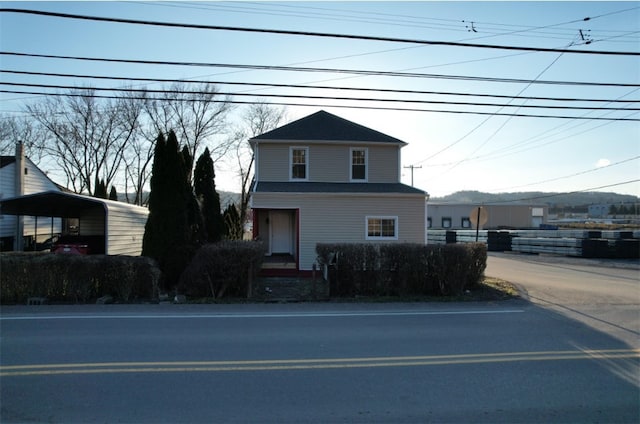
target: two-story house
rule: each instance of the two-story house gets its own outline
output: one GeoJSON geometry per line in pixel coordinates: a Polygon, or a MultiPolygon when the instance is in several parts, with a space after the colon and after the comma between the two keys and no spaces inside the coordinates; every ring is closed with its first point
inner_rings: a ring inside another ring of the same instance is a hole
{"type": "Polygon", "coordinates": [[[253,236],[266,243],[269,255],[287,257],[294,263],[296,272],[310,271],[317,257],[315,249],[317,243],[347,242],[401,242],[424,243],[426,227],[426,192],[401,183],[401,148],[407,144],[395,138],[323,111],[313,114],[253,138],[249,140],[255,156],[255,174],[252,188],[253,236]]]}

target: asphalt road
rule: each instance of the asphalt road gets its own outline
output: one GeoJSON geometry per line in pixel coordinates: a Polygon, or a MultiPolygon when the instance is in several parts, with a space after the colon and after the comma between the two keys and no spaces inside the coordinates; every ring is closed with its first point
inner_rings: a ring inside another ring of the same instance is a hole
{"type": "MultiPolygon", "coordinates": [[[[579,295],[568,307],[578,309],[578,320],[561,307],[533,299],[491,303],[367,304],[157,305],[27,306],[3,307],[0,316],[0,422],[111,423],[292,423],[559,422],[637,423],[640,418],[640,351],[633,335],[638,323],[623,313],[615,314],[616,322],[604,323],[581,315],[585,309],[598,307],[579,295]]],[[[532,274],[543,275],[562,287],[561,301],[572,301],[571,291],[582,292],[564,268],[532,263],[532,274]]],[[[610,297],[603,309],[624,301],[627,306],[637,301],[615,293],[627,280],[625,274],[608,281],[610,297]]],[[[537,297],[545,294],[520,273],[516,281],[537,297]]],[[[488,273],[508,266],[512,259],[491,257],[488,273]]],[[[605,268],[590,273],[610,274],[605,268]]]]}
{"type": "Polygon", "coordinates": [[[505,279],[518,285],[527,299],[538,306],[549,309],[613,336],[636,348],[640,348],[640,262],[629,260],[604,260],[561,257],[549,255],[533,255],[490,253],[486,271],[486,275],[505,279]]]}

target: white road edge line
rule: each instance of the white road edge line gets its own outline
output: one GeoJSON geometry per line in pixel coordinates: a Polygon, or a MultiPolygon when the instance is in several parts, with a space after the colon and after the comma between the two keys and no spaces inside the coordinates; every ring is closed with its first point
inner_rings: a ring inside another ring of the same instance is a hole
{"type": "Polygon", "coordinates": [[[336,312],[284,313],[266,313],[190,314],[131,314],[123,315],[115,314],[93,315],[76,314],[72,315],[10,315],[0,316],[0,321],[41,320],[66,320],[89,319],[223,319],[286,318],[320,318],[343,317],[363,317],[386,316],[426,316],[449,315],[470,315],[523,313],[525,310],[515,309],[506,309],[504,310],[479,310],[457,311],[391,311],[369,312],[365,311],[361,312],[336,312]]]}

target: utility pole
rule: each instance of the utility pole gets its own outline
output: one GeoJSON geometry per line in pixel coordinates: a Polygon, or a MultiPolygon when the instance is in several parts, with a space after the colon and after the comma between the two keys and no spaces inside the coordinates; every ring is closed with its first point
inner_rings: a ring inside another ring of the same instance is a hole
{"type": "Polygon", "coordinates": [[[413,188],[414,184],[414,177],[413,179],[414,173],[414,169],[420,169],[423,167],[421,166],[417,166],[411,165],[409,166],[404,166],[404,168],[411,169],[411,185],[413,188]]]}

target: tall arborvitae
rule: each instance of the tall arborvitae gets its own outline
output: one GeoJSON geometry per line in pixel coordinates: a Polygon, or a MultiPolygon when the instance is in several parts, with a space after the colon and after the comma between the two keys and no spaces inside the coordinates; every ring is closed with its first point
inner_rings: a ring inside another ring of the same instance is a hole
{"type": "Polygon", "coordinates": [[[186,177],[187,181],[191,182],[192,173],[194,157],[191,154],[189,149],[187,145],[186,145],[182,148],[181,153],[182,157],[183,157],[186,174],[186,177]]]}
{"type": "Polygon", "coordinates": [[[220,209],[220,199],[215,187],[215,176],[214,165],[208,147],[197,160],[194,172],[194,187],[195,193],[199,201],[204,223],[204,228],[206,236],[206,242],[212,243],[222,239],[224,231],[224,223],[220,209]]]}
{"type": "Polygon", "coordinates": [[[190,239],[194,245],[200,245],[206,242],[206,236],[204,230],[204,224],[200,206],[197,199],[192,186],[191,181],[193,165],[193,158],[190,153],[188,146],[185,145],[181,151],[185,166],[185,181],[187,185],[185,188],[185,192],[187,196],[187,216],[190,234],[190,239]]]}
{"type": "Polygon", "coordinates": [[[117,192],[114,186],[112,186],[110,192],[109,196],[109,200],[118,201],[118,197],[117,192]]]}
{"type": "Polygon", "coordinates": [[[234,240],[241,240],[243,237],[243,228],[240,216],[236,207],[234,204],[230,203],[225,210],[223,214],[223,218],[225,225],[225,234],[227,239],[234,240]]]}
{"type": "Polygon", "coordinates": [[[166,288],[173,286],[177,281],[188,259],[189,253],[192,249],[191,234],[188,217],[189,202],[194,197],[190,189],[190,185],[186,178],[186,171],[183,157],[180,151],[175,133],[170,131],[166,140],[161,133],[157,139],[150,183],[149,215],[145,228],[143,243],[143,255],[151,257],[157,260],[164,276],[166,288]]]}
{"type": "Polygon", "coordinates": [[[107,199],[107,194],[106,185],[103,179],[101,180],[96,177],[94,191],[94,197],[98,198],[107,199]]]}
{"type": "Polygon", "coordinates": [[[142,255],[153,258],[159,261],[164,255],[166,243],[168,239],[165,235],[162,226],[163,221],[166,221],[164,204],[165,205],[168,197],[165,192],[166,180],[164,165],[165,160],[166,140],[161,132],[156,140],[150,182],[149,207],[149,215],[145,227],[145,231],[143,239],[143,244],[142,255]]]}

